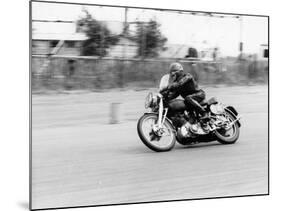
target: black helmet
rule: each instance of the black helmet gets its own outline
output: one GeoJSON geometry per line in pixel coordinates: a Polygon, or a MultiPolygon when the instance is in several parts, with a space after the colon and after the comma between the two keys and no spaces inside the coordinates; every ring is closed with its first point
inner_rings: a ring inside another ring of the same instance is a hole
{"type": "Polygon", "coordinates": [[[171,64],[169,69],[170,71],[170,76],[172,79],[173,80],[177,80],[177,79],[183,72],[183,68],[181,64],[176,62],[171,64]]]}
{"type": "Polygon", "coordinates": [[[171,64],[169,69],[171,74],[173,72],[183,71],[183,68],[181,64],[177,62],[171,64]]]}

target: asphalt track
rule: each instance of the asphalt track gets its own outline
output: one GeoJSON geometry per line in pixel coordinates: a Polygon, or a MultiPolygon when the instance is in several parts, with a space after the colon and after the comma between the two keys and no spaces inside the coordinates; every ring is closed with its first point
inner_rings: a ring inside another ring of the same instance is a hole
{"type": "Polygon", "coordinates": [[[163,153],[156,153],[145,147],[138,137],[136,128],[137,120],[145,110],[143,106],[147,90],[131,91],[114,91],[102,93],[84,92],[77,92],[54,94],[32,95],[32,209],[44,208],[109,204],[184,199],[259,194],[268,193],[268,103],[267,86],[243,86],[239,87],[206,87],[207,97],[216,96],[222,103],[234,105],[243,117],[240,137],[237,143],[233,145],[222,145],[216,142],[185,147],[178,144],[172,151],[163,153]],[[120,103],[120,124],[109,124],[109,110],[111,102],[120,103]]]}

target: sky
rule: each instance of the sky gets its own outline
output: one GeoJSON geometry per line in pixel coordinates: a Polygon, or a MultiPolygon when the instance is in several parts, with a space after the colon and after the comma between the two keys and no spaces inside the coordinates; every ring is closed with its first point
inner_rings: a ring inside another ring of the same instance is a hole
{"type": "MultiPolygon", "coordinates": [[[[228,56],[237,56],[239,52],[239,43],[241,39],[244,44],[244,53],[259,53],[261,44],[268,44],[268,21],[266,17],[248,16],[241,16],[238,18],[232,15],[225,15],[224,18],[216,17],[211,17],[200,14],[194,15],[172,12],[138,9],[129,9],[127,14],[128,22],[139,21],[148,21],[152,18],[161,24],[161,31],[168,39],[167,44],[178,44],[187,45],[199,48],[210,47],[218,47],[223,55],[228,56]]],[[[85,8],[92,14],[95,19],[102,21],[112,21],[121,22],[125,20],[125,9],[121,8],[77,5],[52,3],[32,2],[32,19],[47,20],[53,20],[76,21],[79,17],[83,16],[82,9],[85,8]]],[[[61,33],[63,33],[63,28],[61,28],[61,33]]]]}

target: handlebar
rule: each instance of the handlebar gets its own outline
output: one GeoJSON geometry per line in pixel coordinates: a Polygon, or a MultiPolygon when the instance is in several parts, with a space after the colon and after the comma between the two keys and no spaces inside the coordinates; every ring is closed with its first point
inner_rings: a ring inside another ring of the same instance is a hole
{"type": "Polygon", "coordinates": [[[164,89],[160,91],[159,94],[161,94],[162,98],[164,98],[168,97],[170,91],[168,89],[164,89]]]}

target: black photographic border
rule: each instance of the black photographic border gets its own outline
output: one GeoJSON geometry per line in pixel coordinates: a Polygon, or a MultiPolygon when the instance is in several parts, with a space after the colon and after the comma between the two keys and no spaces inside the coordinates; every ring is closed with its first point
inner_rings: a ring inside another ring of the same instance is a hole
{"type": "Polygon", "coordinates": [[[169,200],[151,201],[137,202],[125,203],[109,204],[87,205],[82,206],[58,207],[43,208],[37,209],[32,209],[32,81],[32,32],[32,2],[59,4],[64,4],[93,6],[114,7],[121,8],[142,9],[162,11],[187,12],[211,13],[227,15],[235,15],[246,16],[261,17],[267,18],[268,22],[268,49],[270,54],[270,16],[268,15],[247,14],[239,13],[231,13],[211,11],[201,11],[189,10],[169,9],[160,8],[140,7],[131,6],[115,5],[109,5],[86,3],[64,2],[50,1],[34,0],[30,0],[29,3],[29,210],[46,210],[63,209],[78,208],[97,207],[106,206],[129,205],[136,204],[159,203],[169,202],[188,201],[195,200],[216,199],[237,198],[242,197],[265,196],[270,195],[270,136],[270,56],[268,58],[268,73],[267,77],[268,99],[268,145],[267,143],[268,151],[268,165],[267,163],[268,173],[267,178],[268,180],[267,193],[259,194],[242,195],[226,196],[211,197],[203,198],[193,198],[185,199],[169,200]]]}

